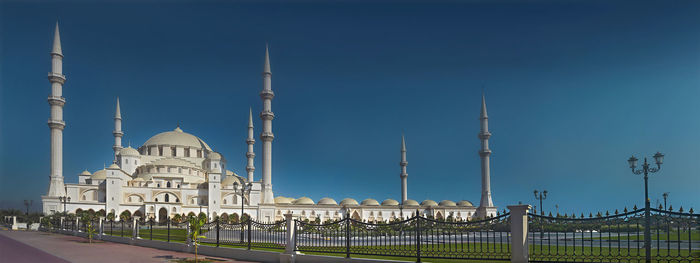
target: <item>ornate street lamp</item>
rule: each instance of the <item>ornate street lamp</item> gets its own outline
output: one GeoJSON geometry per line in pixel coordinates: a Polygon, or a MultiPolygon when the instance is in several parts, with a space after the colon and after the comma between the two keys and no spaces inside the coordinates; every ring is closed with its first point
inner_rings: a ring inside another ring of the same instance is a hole
{"type": "Polygon", "coordinates": [[[63,196],[61,197],[59,197],[59,201],[63,203],[64,207],[64,211],[62,212],[66,213],[67,209],[66,211],[66,203],[71,201],[71,197],[63,196]]]}
{"type": "Polygon", "coordinates": [[[540,211],[541,215],[544,215],[544,211],[542,203],[542,201],[546,199],[547,197],[548,191],[546,190],[539,192],[538,190],[534,190],[535,199],[540,201],[540,211]]]}
{"type": "Polygon", "coordinates": [[[670,192],[665,192],[664,194],[663,192],[663,196],[662,194],[664,201],[664,210],[667,210],[667,200],[669,193],[670,192]]]}
{"type": "Polygon", "coordinates": [[[241,196],[241,212],[240,221],[242,224],[242,220],[244,213],[244,205],[245,201],[247,195],[248,196],[252,188],[252,183],[248,183],[248,184],[243,183],[239,184],[238,182],[234,182],[233,187],[234,193],[241,196]],[[240,190],[239,188],[240,185],[240,190]]]}
{"type": "MultiPolygon", "coordinates": [[[[546,190],[539,192],[538,190],[534,190],[534,195],[537,201],[538,199],[540,203],[540,213],[543,217],[544,216],[543,201],[544,200],[547,198],[548,191],[546,190]]],[[[543,226],[541,219],[540,221],[541,229],[541,233],[540,238],[542,239],[544,235],[543,236],[544,228],[544,224],[543,226]]]]}
{"type": "Polygon", "coordinates": [[[651,262],[651,249],[649,249],[651,246],[651,235],[650,228],[651,224],[650,215],[650,201],[648,197],[648,174],[658,172],[663,162],[664,155],[659,152],[657,152],[653,157],[655,161],[656,167],[650,167],[646,157],[644,158],[644,162],[641,170],[636,170],[637,163],[638,159],[636,157],[632,156],[628,159],[628,163],[633,173],[638,175],[644,173],[645,191],[645,217],[646,225],[644,231],[644,239],[646,250],[646,262],[651,262]]]}
{"type": "Polygon", "coordinates": [[[29,211],[29,209],[31,206],[33,202],[33,200],[24,200],[24,204],[26,208],[26,215],[28,215],[29,211]]]}

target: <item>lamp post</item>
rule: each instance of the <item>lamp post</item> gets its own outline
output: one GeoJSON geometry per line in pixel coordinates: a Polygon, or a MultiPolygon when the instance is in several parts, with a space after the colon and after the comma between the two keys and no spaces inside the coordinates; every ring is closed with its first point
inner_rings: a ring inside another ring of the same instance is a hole
{"type": "Polygon", "coordinates": [[[667,210],[667,200],[669,193],[670,192],[665,192],[664,194],[663,192],[663,196],[662,194],[664,201],[664,210],[667,210]]]}
{"type": "Polygon", "coordinates": [[[28,216],[29,210],[29,209],[31,206],[33,202],[33,200],[24,200],[24,204],[26,208],[26,214],[24,214],[28,216]]]}
{"type": "Polygon", "coordinates": [[[63,203],[64,207],[64,212],[63,210],[64,214],[65,214],[67,210],[66,207],[67,202],[71,202],[70,201],[71,198],[66,196],[61,196],[63,197],[59,197],[59,201],[63,203]]]}
{"type": "Polygon", "coordinates": [[[651,224],[650,215],[650,202],[648,196],[648,174],[658,172],[663,162],[664,155],[658,152],[652,157],[655,159],[655,163],[657,167],[650,167],[646,157],[644,158],[644,162],[641,170],[636,170],[637,163],[638,159],[633,156],[628,159],[628,163],[633,173],[638,175],[644,173],[645,191],[645,221],[646,225],[644,231],[644,241],[646,249],[646,262],[651,262],[651,235],[650,228],[651,224]]]}
{"type": "Polygon", "coordinates": [[[241,183],[240,185],[240,190],[239,186],[238,182],[234,182],[233,187],[234,193],[241,196],[241,215],[240,219],[242,224],[242,220],[244,212],[244,205],[246,197],[247,194],[248,196],[252,188],[252,183],[244,184],[246,183],[241,183]],[[240,193],[239,194],[239,189],[240,191],[240,193]]]}
{"type": "MultiPolygon", "coordinates": [[[[539,192],[538,190],[534,190],[534,195],[537,201],[538,199],[540,203],[540,213],[543,217],[544,216],[543,201],[544,200],[547,198],[548,191],[546,190],[539,192]]],[[[544,236],[544,224],[543,226],[541,219],[540,221],[541,229],[541,233],[540,238],[542,239],[544,236]]]]}

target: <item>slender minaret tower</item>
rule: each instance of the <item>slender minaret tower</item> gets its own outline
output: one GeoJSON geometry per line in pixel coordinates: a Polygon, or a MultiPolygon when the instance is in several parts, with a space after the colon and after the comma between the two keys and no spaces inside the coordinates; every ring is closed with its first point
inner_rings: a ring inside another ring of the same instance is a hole
{"type": "Polygon", "coordinates": [[[122,144],[121,144],[123,133],[121,128],[122,120],[120,112],[120,106],[119,99],[117,96],[116,109],[114,119],[114,129],[113,133],[114,137],[114,143],[113,147],[114,153],[114,162],[115,164],[117,160],[117,156],[119,152],[122,148],[122,144]]]}
{"type": "Polygon", "coordinates": [[[479,206],[477,210],[477,215],[480,217],[488,216],[488,212],[486,208],[492,208],[494,207],[491,196],[490,185],[490,157],[491,151],[489,147],[488,141],[491,134],[488,129],[488,120],[485,97],[482,93],[482,101],[480,118],[481,126],[481,130],[478,136],[481,141],[481,148],[479,152],[481,159],[481,179],[482,183],[481,188],[481,198],[479,206]]]}
{"type": "Polygon", "coordinates": [[[274,138],[272,131],[272,120],[274,119],[274,115],[271,109],[271,102],[274,97],[274,93],[271,89],[271,74],[269,56],[269,48],[266,46],[264,69],[262,74],[263,78],[263,89],[260,94],[260,96],[263,102],[263,109],[260,115],[263,124],[261,136],[261,140],[263,141],[262,156],[262,184],[263,204],[273,204],[274,200],[271,183],[271,174],[272,142],[274,138]]]}
{"type": "Polygon", "coordinates": [[[401,180],[401,201],[402,203],[408,199],[407,196],[407,163],[406,152],[407,154],[406,148],[405,139],[403,135],[402,134],[401,156],[400,167],[401,165],[401,172],[400,176],[401,180]]]}
{"type": "Polygon", "coordinates": [[[255,171],[254,163],[254,159],[255,155],[254,150],[254,145],[255,141],[254,136],[254,132],[252,112],[252,108],[250,108],[249,111],[248,135],[246,142],[248,146],[248,150],[246,154],[247,159],[247,163],[246,170],[248,174],[248,182],[254,182],[254,169],[255,171]]]}
{"type": "Polygon", "coordinates": [[[58,23],[56,23],[53,47],[51,52],[52,64],[52,71],[48,74],[48,78],[51,84],[52,92],[48,99],[51,110],[51,117],[48,122],[51,135],[51,160],[50,183],[47,195],[49,197],[56,197],[65,196],[64,179],[62,175],[62,133],[65,126],[63,119],[63,108],[66,100],[62,96],[62,87],[66,80],[65,76],[62,73],[62,61],[63,57],[60,40],[59,28],[58,23]]]}

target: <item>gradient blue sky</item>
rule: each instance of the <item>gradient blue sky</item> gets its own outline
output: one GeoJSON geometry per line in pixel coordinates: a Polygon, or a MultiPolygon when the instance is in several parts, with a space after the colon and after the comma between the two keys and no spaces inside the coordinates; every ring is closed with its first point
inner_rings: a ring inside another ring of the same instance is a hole
{"type": "MultiPolygon", "coordinates": [[[[470,200],[477,204],[480,196],[478,118],[482,88],[486,94],[491,127],[493,201],[500,207],[521,202],[534,204],[533,189],[547,189],[551,193],[544,208],[551,211],[557,203],[561,213],[605,211],[643,205],[643,179],[631,173],[625,160],[632,154],[647,157],[660,150],[668,156],[662,170],[650,178],[652,206],[667,191],[674,207],[700,207],[700,1],[625,2],[621,1],[533,1],[409,2],[204,2],[42,2],[24,3],[3,1],[0,5],[0,208],[21,207],[21,199],[34,199],[36,210],[49,182],[49,107],[45,99],[51,90],[45,74],[51,69],[49,54],[55,21],[60,19],[66,81],[65,88],[64,174],[67,182],[75,182],[83,168],[93,172],[110,163],[115,96],[121,97],[125,145],[139,146],[151,136],[175,128],[177,123],[223,154],[234,171],[244,175],[248,107],[258,114],[262,108],[259,95],[265,41],[271,45],[274,99],[273,183],[276,195],[319,198],[400,198],[399,163],[400,135],[405,132],[408,150],[408,193],[410,199],[470,200]]],[[[260,158],[256,158],[256,179],[260,178],[260,158]]],[[[256,135],[262,126],[256,117],[256,135]]]]}

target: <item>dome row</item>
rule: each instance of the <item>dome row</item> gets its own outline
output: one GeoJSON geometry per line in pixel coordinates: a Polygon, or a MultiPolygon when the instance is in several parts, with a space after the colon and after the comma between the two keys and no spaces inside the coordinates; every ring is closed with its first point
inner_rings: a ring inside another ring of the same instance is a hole
{"type": "MultiPolygon", "coordinates": [[[[403,202],[403,206],[417,206],[440,207],[473,207],[473,204],[469,201],[464,200],[457,202],[448,200],[444,200],[438,203],[432,200],[425,200],[419,204],[417,201],[409,199],[403,202]]],[[[334,199],[326,197],[321,199],[316,203],[311,199],[307,197],[302,197],[297,199],[281,196],[279,196],[274,199],[276,204],[312,205],[316,204],[319,205],[338,205],[338,204],[334,199]]],[[[353,206],[357,205],[370,206],[397,206],[401,204],[397,201],[392,199],[387,199],[380,203],[374,199],[366,199],[359,203],[355,200],[350,198],[344,198],[339,204],[342,206],[353,206]]]]}

